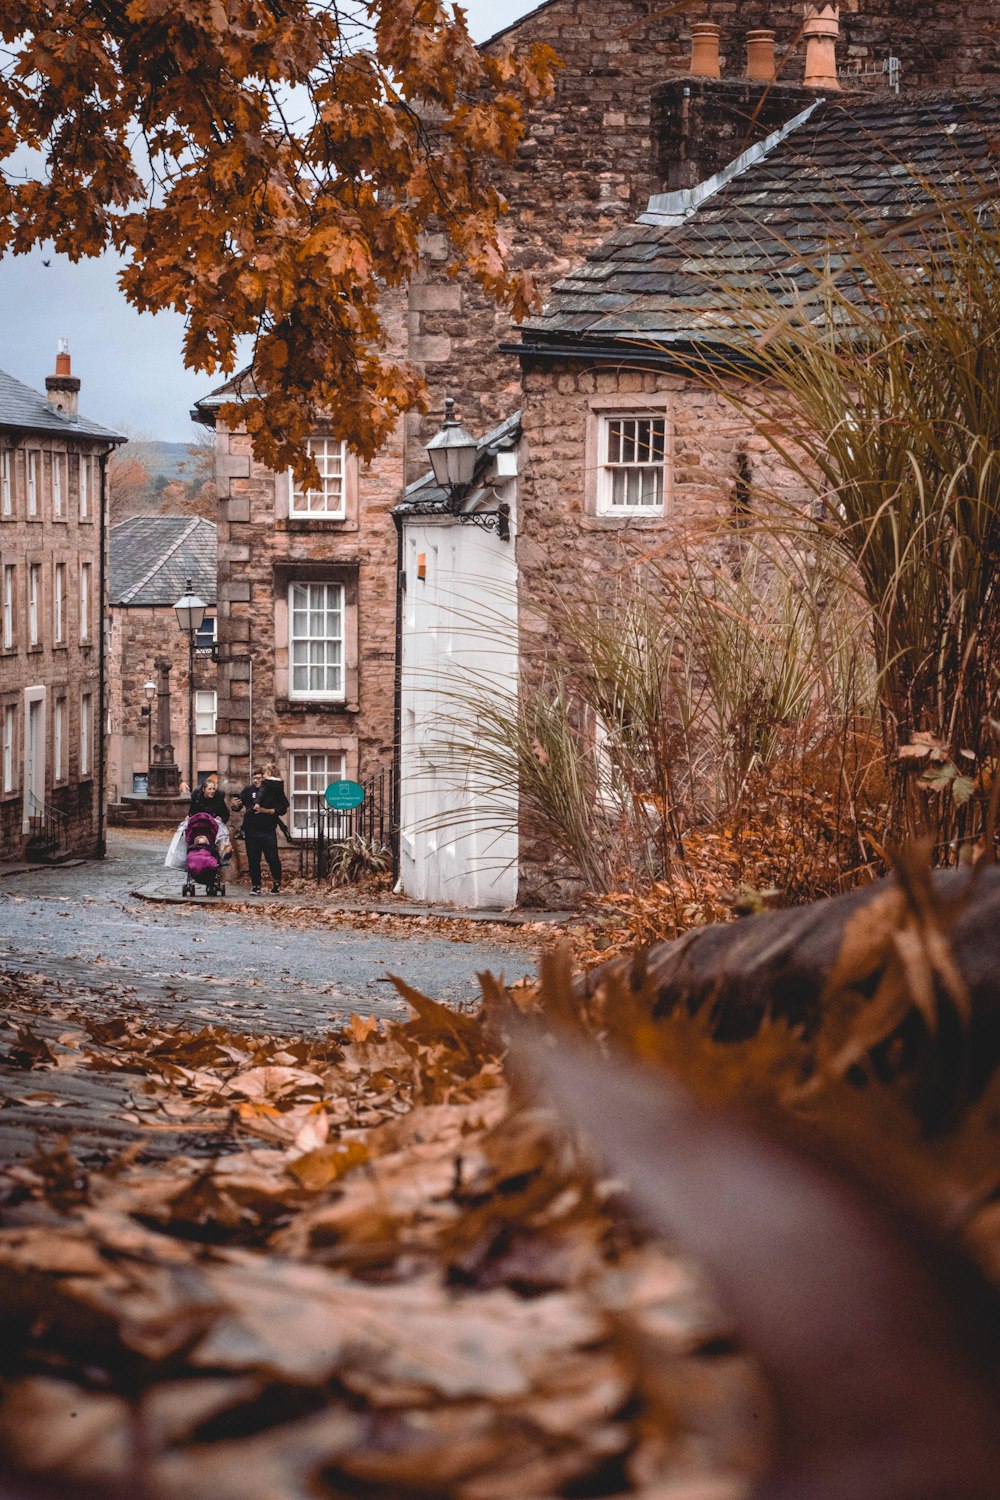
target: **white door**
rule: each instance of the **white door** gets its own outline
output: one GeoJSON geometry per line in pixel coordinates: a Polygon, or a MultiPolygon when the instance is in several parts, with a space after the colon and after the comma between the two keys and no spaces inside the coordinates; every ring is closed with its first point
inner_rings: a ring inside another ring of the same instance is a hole
{"type": "Polygon", "coordinates": [[[413,898],[465,907],[504,907],[515,903],[517,891],[517,794],[512,778],[505,785],[477,754],[476,700],[487,694],[510,705],[517,682],[515,545],[466,521],[417,519],[405,525],[404,560],[406,574],[402,650],[401,801],[400,873],[402,889],[413,898]]]}
{"type": "Polygon", "coordinates": [[[30,819],[38,814],[45,799],[46,772],[45,761],[45,688],[35,688],[26,690],[25,701],[24,807],[24,823],[26,830],[30,819]]]}

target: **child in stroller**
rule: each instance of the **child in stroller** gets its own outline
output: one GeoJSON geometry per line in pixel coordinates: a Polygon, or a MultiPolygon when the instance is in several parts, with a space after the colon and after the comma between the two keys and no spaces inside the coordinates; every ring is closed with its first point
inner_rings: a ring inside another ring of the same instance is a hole
{"type": "Polygon", "coordinates": [[[187,851],[185,862],[186,877],[181,893],[186,896],[195,895],[196,883],[205,886],[207,895],[225,895],[225,884],[221,876],[226,862],[220,854],[218,846],[220,821],[208,813],[193,813],[188,818],[183,832],[187,851]]]}

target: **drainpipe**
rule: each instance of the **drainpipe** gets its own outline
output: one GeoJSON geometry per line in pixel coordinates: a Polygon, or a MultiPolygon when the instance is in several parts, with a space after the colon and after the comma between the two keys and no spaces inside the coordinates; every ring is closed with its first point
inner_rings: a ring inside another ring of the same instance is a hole
{"type": "Polygon", "coordinates": [[[107,461],[113,449],[107,448],[99,457],[100,487],[99,559],[98,614],[99,627],[98,692],[99,734],[94,736],[97,741],[97,825],[94,857],[98,860],[106,857],[105,806],[107,739],[106,666],[107,562],[107,461]]]}
{"type": "Polygon", "coordinates": [[[390,804],[390,841],[392,857],[392,873],[394,886],[398,881],[400,876],[400,816],[401,796],[400,781],[401,759],[401,738],[403,601],[405,586],[403,538],[403,516],[394,511],[392,516],[397,535],[395,639],[394,699],[393,712],[393,771],[390,804]]]}

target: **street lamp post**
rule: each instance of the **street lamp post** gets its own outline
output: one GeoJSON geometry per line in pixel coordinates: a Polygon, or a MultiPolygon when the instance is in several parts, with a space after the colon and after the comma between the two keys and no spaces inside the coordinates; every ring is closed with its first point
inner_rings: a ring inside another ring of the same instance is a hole
{"type": "Polygon", "coordinates": [[[153,758],[152,749],[152,703],[157,694],[157,683],[149,681],[144,684],[143,690],[147,701],[145,707],[141,708],[141,715],[147,720],[147,796],[149,793],[149,782],[153,758]]]}
{"type": "Polygon", "coordinates": [[[180,628],[188,634],[189,655],[188,694],[188,718],[189,786],[191,793],[195,788],[194,719],[194,658],[196,634],[203,622],[207,606],[205,602],[194,594],[192,588],[192,578],[187,578],[185,594],[174,606],[180,628]]]}
{"type": "Polygon", "coordinates": [[[477,455],[477,442],[460,425],[454,415],[454,399],[450,396],[445,399],[445,418],[441,430],[427,443],[426,448],[437,483],[448,492],[451,503],[456,506],[472,483],[477,455]]]}

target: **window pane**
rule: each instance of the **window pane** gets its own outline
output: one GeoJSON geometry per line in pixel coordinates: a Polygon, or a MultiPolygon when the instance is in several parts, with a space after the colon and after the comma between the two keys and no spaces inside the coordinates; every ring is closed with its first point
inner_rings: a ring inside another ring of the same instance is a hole
{"type": "Polygon", "coordinates": [[[663,465],[665,454],[666,421],[664,417],[647,414],[633,417],[614,417],[605,419],[607,436],[607,457],[598,487],[598,510],[653,510],[663,505],[663,465]]]}
{"type": "Polygon", "coordinates": [[[331,438],[312,438],[307,441],[307,450],[314,460],[320,476],[320,488],[303,491],[296,480],[292,478],[291,507],[292,514],[324,514],[337,516],[344,514],[344,485],[345,447],[343,443],[331,438]]]}
{"type": "Polygon", "coordinates": [[[343,692],[343,649],[344,595],[343,586],[338,584],[292,584],[290,592],[290,624],[291,690],[293,694],[321,697],[337,696],[343,692]]]}

